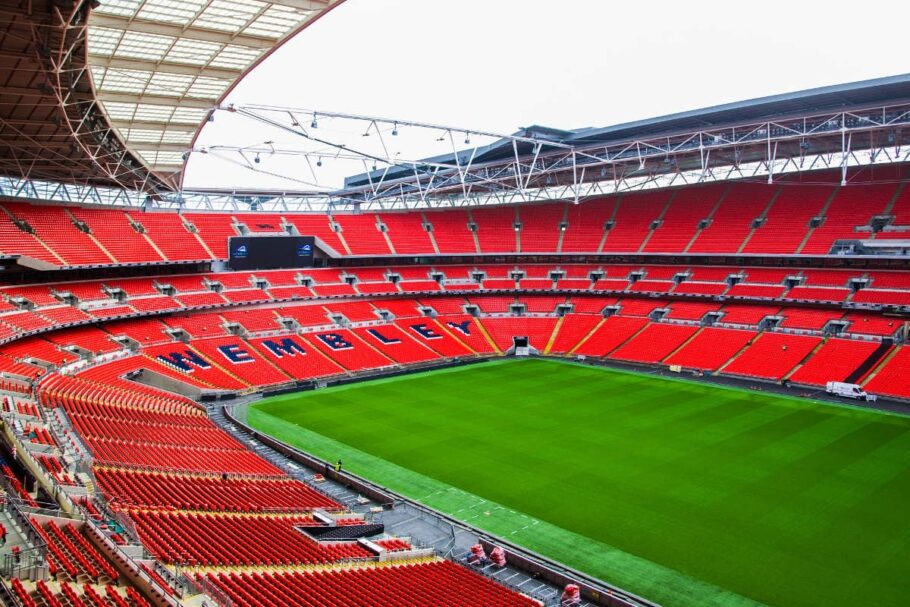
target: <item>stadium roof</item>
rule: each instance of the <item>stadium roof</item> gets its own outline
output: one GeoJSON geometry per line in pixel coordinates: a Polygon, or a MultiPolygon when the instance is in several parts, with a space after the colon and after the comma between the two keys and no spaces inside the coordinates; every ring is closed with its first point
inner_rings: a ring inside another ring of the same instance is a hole
{"type": "Polygon", "coordinates": [[[88,37],[88,59],[98,97],[113,126],[131,151],[156,173],[168,173],[180,170],[183,163],[183,152],[190,146],[197,127],[205,120],[209,111],[245,72],[285,40],[325,12],[336,0],[105,0],[90,15],[88,37]]]}
{"type": "MultiPolygon", "coordinates": [[[[580,149],[594,146],[622,144],[631,140],[678,136],[682,134],[768,121],[780,121],[807,116],[858,110],[865,108],[910,103],[910,74],[894,76],[823,87],[741,101],[604,127],[563,130],[536,125],[521,129],[514,135],[573,146],[580,149]]],[[[514,152],[512,140],[504,139],[477,150],[473,157],[474,163],[512,158],[514,152]]],[[[370,182],[366,173],[352,176],[345,180],[345,188],[363,186],[370,182]]],[[[386,180],[406,175],[410,172],[406,166],[386,172],[386,180]]],[[[428,161],[455,164],[455,154],[448,154],[426,159],[428,161]]],[[[521,152],[528,155],[531,151],[531,145],[525,144],[521,152]]]]}
{"type": "Polygon", "coordinates": [[[31,0],[27,2],[0,0],[0,157],[0,175],[92,185],[114,185],[147,191],[176,189],[184,153],[209,112],[245,72],[287,39],[337,4],[341,0],[101,0],[31,0]]]}
{"type": "Polygon", "coordinates": [[[601,128],[586,128],[573,131],[565,138],[565,142],[608,142],[635,137],[643,137],[683,131],[719,127],[734,124],[767,120],[779,120],[794,116],[842,111],[886,104],[891,105],[910,101],[910,73],[894,76],[810,89],[731,103],[601,128]]]}
{"type": "MultiPolygon", "coordinates": [[[[55,183],[121,188],[130,199],[143,200],[145,193],[155,192],[162,203],[186,204],[190,193],[178,191],[185,154],[214,106],[218,108],[236,83],[275,48],[344,0],[101,0],[0,0],[0,173],[4,178],[55,183]]],[[[281,192],[283,205],[294,205],[293,198],[303,196],[310,208],[342,204],[455,204],[480,204],[481,195],[498,204],[556,196],[588,196],[607,190],[664,184],[657,178],[691,175],[685,179],[706,180],[759,175],[805,165],[806,170],[908,159],[902,149],[910,124],[910,74],[755,99],[606,127],[566,131],[538,126],[526,127],[516,134],[479,138],[473,149],[457,149],[432,158],[404,162],[394,156],[355,158],[359,164],[379,169],[346,178],[343,190],[281,192]],[[803,163],[810,154],[823,160],[803,163]],[[868,150],[872,159],[856,157],[868,150]]],[[[388,131],[405,124],[435,132],[477,134],[475,130],[353,115],[358,139],[364,128],[388,131]]],[[[283,131],[313,139],[290,113],[283,131]]],[[[354,153],[343,144],[329,142],[340,155],[354,153]]],[[[231,198],[238,192],[215,189],[214,196],[231,198]]],[[[28,191],[21,182],[2,189],[28,191]]],[[[72,193],[47,195],[74,199],[72,193]]],[[[257,191],[272,199],[275,192],[257,191]]],[[[276,152],[268,145],[262,154],[276,152]]]]}

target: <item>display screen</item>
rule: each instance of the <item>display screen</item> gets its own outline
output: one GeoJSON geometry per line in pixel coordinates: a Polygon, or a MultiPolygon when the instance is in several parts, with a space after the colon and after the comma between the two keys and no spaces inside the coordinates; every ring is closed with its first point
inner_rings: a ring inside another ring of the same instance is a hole
{"type": "Polygon", "coordinates": [[[246,236],[242,237],[230,237],[228,242],[229,258],[229,266],[235,270],[270,269],[308,267],[313,265],[315,250],[315,238],[310,236],[246,236]]]}

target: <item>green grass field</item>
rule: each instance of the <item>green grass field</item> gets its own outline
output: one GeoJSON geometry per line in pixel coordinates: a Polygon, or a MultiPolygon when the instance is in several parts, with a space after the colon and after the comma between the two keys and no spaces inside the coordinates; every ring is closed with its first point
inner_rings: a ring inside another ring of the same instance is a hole
{"type": "Polygon", "coordinates": [[[665,605],[896,606],[910,603],[910,511],[910,441],[910,418],[759,393],[547,360],[501,361],[284,396],[264,401],[249,409],[249,423],[261,430],[331,461],[341,457],[347,469],[496,534],[665,605]]]}

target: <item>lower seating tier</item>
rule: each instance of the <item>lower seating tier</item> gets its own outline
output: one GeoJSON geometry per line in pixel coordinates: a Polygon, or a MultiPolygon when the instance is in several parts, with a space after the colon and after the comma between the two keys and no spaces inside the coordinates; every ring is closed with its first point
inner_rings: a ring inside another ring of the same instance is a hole
{"type": "Polygon", "coordinates": [[[807,357],[822,341],[821,337],[775,333],[762,333],[752,341],[751,345],[721,371],[728,374],[780,381],[797,365],[807,357]]]}
{"type": "Polygon", "coordinates": [[[739,352],[757,334],[753,331],[707,327],[699,332],[691,341],[663,361],[668,365],[678,365],[687,369],[695,369],[705,371],[715,371],[739,352]]]}
{"type": "Polygon", "coordinates": [[[910,399],[910,358],[910,350],[904,345],[899,347],[893,355],[885,359],[882,366],[877,371],[867,382],[864,387],[868,392],[906,399],[910,399]]]}
{"type": "Polygon", "coordinates": [[[790,378],[790,382],[824,387],[828,381],[845,381],[879,348],[880,342],[873,342],[839,339],[830,339],[804,364],[797,369],[790,378]]]}
{"type": "Polygon", "coordinates": [[[660,324],[652,323],[622,346],[608,356],[613,359],[642,363],[658,363],[682,345],[698,331],[698,327],[690,325],[660,324]]]}
{"type": "MultiPolygon", "coordinates": [[[[677,301],[671,298],[597,297],[537,298],[536,314],[509,314],[509,302],[523,303],[522,294],[492,299],[470,296],[482,311],[477,317],[461,313],[468,299],[449,296],[440,302],[441,316],[425,316],[419,307],[435,303],[432,295],[383,305],[381,298],[369,305],[389,313],[386,319],[370,318],[366,306],[322,306],[324,320],[298,331],[278,327],[260,335],[204,335],[185,342],[168,338],[142,349],[146,355],[120,352],[109,361],[45,377],[38,391],[45,407],[62,407],[95,458],[95,479],[114,510],[128,513],[149,550],[166,563],[193,566],[222,567],[312,567],[310,573],[279,573],[208,574],[208,579],[229,594],[236,592],[235,605],[298,605],[267,585],[278,575],[288,575],[287,585],[329,574],[320,565],[363,560],[372,554],[355,542],[319,543],[300,531],[317,523],[311,510],[342,511],[342,506],[313,487],[293,479],[209,422],[204,410],[190,399],[130,379],[153,368],[169,379],[187,378],[190,388],[236,390],[314,378],[507,350],[516,336],[528,336],[538,350],[648,364],[678,365],[688,369],[817,386],[849,377],[881,347],[877,338],[831,338],[820,334],[831,320],[842,320],[842,310],[827,310],[677,301]],[[325,311],[361,312],[355,326],[335,324],[325,311]],[[568,301],[574,311],[562,317],[543,311],[555,301],[568,301]],[[783,316],[782,328],[759,329],[758,323],[768,316],[783,316]],[[233,575],[249,576],[241,586],[231,586],[233,575]],[[716,320],[739,327],[701,326],[716,320]]],[[[358,579],[348,579],[337,595],[326,594],[309,604],[407,605],[412,592],[419,604],[523,605],[536,603],[493,584],[489,597],[472,572],[452,564],[425,563],[416,566],[337,569],[350,572],[456,567],[436,576],[424,595],[420,579],[404,580],[401,592],[386,597],[384,589],[356,595],[358,579]],[[457,576],[473,576],[464,588],[471,603],[462,603],[457,576]]],[[[114,575],[84,551],[73,529],[50,529],[54,563],[64,580],[86,577],[101,585],[114,575]]],[[[860,378],[870,392],[910,399],[910,384],[906,378],[907,354],[900,345],[860,378]]],[[[883,328],[881,316],[845,317],[846,323],[876,326],[867,335],[900,329],[900,316],[883,328]]],[[[60,364],[72,364],[64,343],[48,338],[37,351],[50,359],[60,352],[60,364]]],[[[84,343],[104,342],[103,327],[91,335],[73,334],[84,343]]],[[[320,578],[316,591],[327,593],[327,578],[320,578]]],[[[136,335],[156,332],[146,324],[136,335]]],[[[193,329],[197,319],[180,317],[193,329]]],[[[11,358],[10,366],[30,364],[11,358]]],[[[27,414],[37,418],[46,413],[38,410],[27,414]]]]}

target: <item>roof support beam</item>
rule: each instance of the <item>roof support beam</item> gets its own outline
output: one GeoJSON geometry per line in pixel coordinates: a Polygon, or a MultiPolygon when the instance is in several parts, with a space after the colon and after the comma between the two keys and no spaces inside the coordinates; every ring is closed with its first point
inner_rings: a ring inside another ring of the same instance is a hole
{"type": "Polygon", "coordinates": [[[115,102],[144,104],[161,106],[203,109],[212,109],[214,105],[212,100],[150,95],[137,96],[133,94],[108,91],[101,91],[100,96],[104,102],[115,102]]]}
{"type": "Polygon", "coordinates": [[[34,52],[31,48],[27,48],[20,51],[12,51],[5,49],[0,50],[0,59],[8,59],[29,61],[34,64],[38,64],[34,52]]]}
{"type": "Polygon", "coordinates": [[[319,11],[325,9],[330,4],[329,0],[277,0],[275,4],[308,11],[319,11]]]}
{"type": "Polygon", "coordinates": [[[131,20],[124,17],[104,14],[92,14],[90,21],[90,26],[101,27],[166,36],[230,45],[234,45],[263,50],[267,50],[275,46],[276,40],[271,38],[239,34],[237,35],[192,27],[184,28],[177,25],[145,21],[137,19],[131,20]]]}
{"type": "MultiPolygon", "coordinates": [[[[20,119],[10,118],[0,118],[0,125],[8,125],[19,128],[30,127],[38,127],[59,128],[52,121],[48,120],[20,119]]],[[[68,135],[60,135],[61,137],[65,137],[69,140],[70,139],[68,135]]]]}
{"type": "Polygon", "coordinates": [[[52,99],[53,95],[52,93],[43,92],[35,88],[31,88],[7,86],[0,86],[0,95],[10,95],[26,97],[47,97],[48,99],[52,99]]]}
{"type": "Polygon", "coordinates": [[[158,143],[146,143],[134,141],[129,141],[131,148],[139,151],[139,153],[150,151],[164,151],[181,153],[188,150],[188,145],[184,144],[158,143]]]}
{"type": "Polygon", "coordinates": [[[182,123],[173,121],[135,120],[131,121],[127,120],[111,120],[110,125],[117,129],[129,129],[166,130],[184,131],[195,132],[197,122],[186,122],[182,123]]]}
{"type": "Polygon", "coordinates": [[[147,61],[136,59],[115,58],[95,55],[90,55],[90,65],[95,66],[110,68],[195,76],[232,80],[242,74],[243,69],[231,68],[203,67],[169,62],[165,61],[161,62],[147,61]]]}

